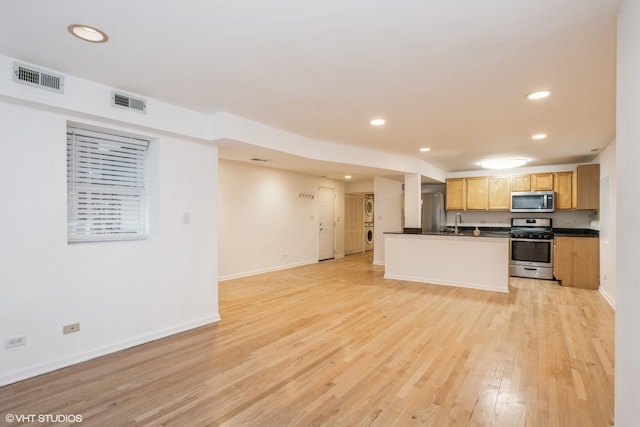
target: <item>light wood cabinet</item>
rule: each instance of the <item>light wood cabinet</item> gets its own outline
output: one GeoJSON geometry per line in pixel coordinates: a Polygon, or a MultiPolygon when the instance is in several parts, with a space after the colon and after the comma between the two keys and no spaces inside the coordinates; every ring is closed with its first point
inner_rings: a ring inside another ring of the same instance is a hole
{"type": "Polygon", "coordinates": [[[446,210],[466,210],[466,178],[454,178],[452,179],[446,179],[446,210]]]}
{"type": "Polygon", "coordinates": [[[578,165],[573,176],[573,183],[572,208],[580,210],[599,210],[600,182],[600,164],[578,165]]]}
{"type": "Polygon", "coordinates": [[[510,210],[510,176],[493,176],[488,178],[488,210],[510,210]]]}
{"type": "Polygon", "coordinates": [[[554,175],[554,190],[556,194],[555,203],[555,210],[569,210],[573,208],[573,177],[574,173],[570,171],[568,172],[556,172],[554,175]]]}
{"type": "Polygon", "coordinates": [[[515,192],[526,191],[531,191],[531,175],[527,174],[528,175],[517,175],[511,176],[511,191],[515,192]]]}
{"type": "Polygon", "coordinates": [[[488,177],[471,177],[466,179],[466,210],[488,210],[488,177]]]}
{"type": "Polygon", "coordinates": [[[578,209],[585,210],[599,210],[599,165],[595,164],[579,165],[575,171],[559,172],[550,172],[505,176],[473,177],[446,179],[446,210],[510,210],[511,192],[530,191],[552,191],[556,192],[555,209],[560,210],[578,209]]]}
{"type": "Polygon", "coordinates": [[[554,191],[554,174],[551,172],[548,173],[540,173],[532,174],[530,179],[531,183],[531,191],[554,191]]]}
{"type": "Polygon", "coordinates": [[[599,285],[599,238],[595,237],[556,237],[554,240],[554,276],[564,286],[591,289],[598,289],[599,285]]]}

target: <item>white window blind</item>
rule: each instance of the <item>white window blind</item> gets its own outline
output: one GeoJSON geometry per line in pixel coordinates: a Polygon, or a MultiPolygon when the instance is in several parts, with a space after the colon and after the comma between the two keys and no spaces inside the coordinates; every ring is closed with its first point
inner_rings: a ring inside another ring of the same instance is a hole
{"type": "Polygon", "coordinates": [[[149,141],[124,136],[68,127],[67,134],[68,229],[68,242],[143,239],[148,235],[148,207],[147,194],[149,141]]]}

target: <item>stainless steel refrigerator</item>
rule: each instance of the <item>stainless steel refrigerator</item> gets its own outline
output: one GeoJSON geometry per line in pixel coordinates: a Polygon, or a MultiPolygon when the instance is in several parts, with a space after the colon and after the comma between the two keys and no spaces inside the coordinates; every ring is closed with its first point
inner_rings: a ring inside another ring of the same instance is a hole
{"type": "Polygon", "coordinates": [[[422,193],[421,197],[422,201],[422,232],[437,232],[444,231],[446,226],[446,219],[444,194],[440,192],[434,192],[432,193],[422,193]]]}

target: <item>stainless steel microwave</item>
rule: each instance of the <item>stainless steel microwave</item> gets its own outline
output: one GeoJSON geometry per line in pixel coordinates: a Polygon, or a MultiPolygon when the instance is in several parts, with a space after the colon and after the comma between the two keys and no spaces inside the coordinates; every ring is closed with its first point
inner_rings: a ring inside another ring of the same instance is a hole
{"type": "Polygon", "coordinates": [[[511,212],[554,212],[555,203],[555,193],[552,191],[530,191],[526,192],[511,192],[511,212]]]}

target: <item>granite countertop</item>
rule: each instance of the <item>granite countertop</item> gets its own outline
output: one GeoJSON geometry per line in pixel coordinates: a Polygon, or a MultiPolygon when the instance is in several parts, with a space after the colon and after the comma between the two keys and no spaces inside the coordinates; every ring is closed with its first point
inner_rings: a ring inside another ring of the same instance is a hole
{"type": "Polygon", "coordinates": [[[559,237],[599,237],[599,230],[585,229],[560,228],[553,228],[554,236],[559,237]]]}
{"type": "MultiPolygon", "coordinates": [[[[480,231],[480,237],[505,238],[509,237],[509,227],[478,227],[480,231]]],[[[446,231],[421,232],[423,231],[418,228],[408,228],[404,231],[392,232],[385,232],[385,234],[407,234],[428,235],[451,236],[455,237],[456,236],[453,231],[453,228],[447,227],[446,231]]],[[[459,231],[458,236],[475,237],[473,233],[476,226],[458,227],[459,231]]]]}
{"type": "MultiPolygon", "coordinates": [[[[554,228],[553,231],[555,237],[599,237],[599,231],[590,229],[560,228],[554,228]]],[[[480,231],[480,237],[507,238],[509,237],[510,227],[477,227],[480,231]]],[[[452,228],[447,226],[447,231],[422,232],[422,230],[418,228],[408,228],[403,231],[393,232],[387,232],[384,234],[411,234],[432,235],[455,236],[452,228]]],[[[475,230],[475,226],[466,226],[462,227],[458,227],[460,235],[469,236],[473,236],[473,231],[475,230]]]]}

